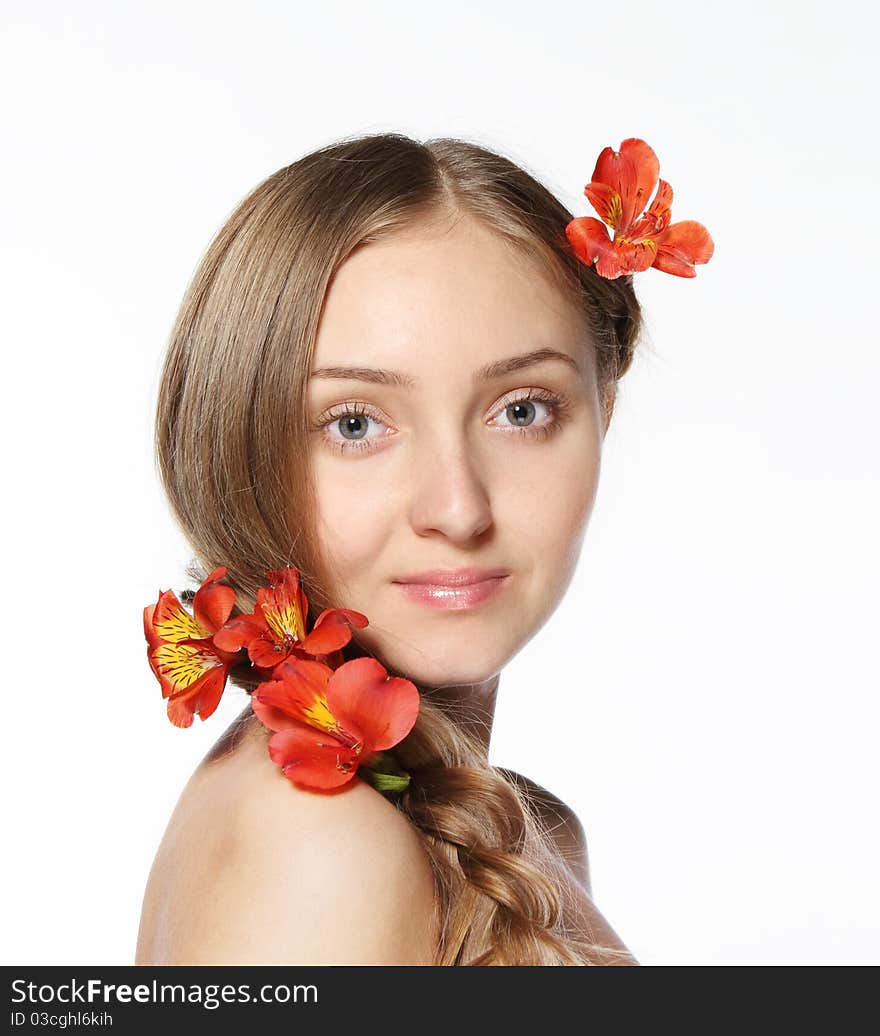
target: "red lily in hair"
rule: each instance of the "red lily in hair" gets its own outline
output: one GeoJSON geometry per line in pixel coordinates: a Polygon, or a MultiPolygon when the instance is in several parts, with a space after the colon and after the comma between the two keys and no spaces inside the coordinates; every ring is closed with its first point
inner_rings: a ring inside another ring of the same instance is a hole
{"type": "MultiPolygon", "coordinates": [[[[252,708],[262,723],[275,732],[268,742],[269,755],[293,784],[312,790],[329,790],[349,783],[360,766],[388,769],[389,759],[381,754],[402,740],[416,723],[420,696],[414,683],[400,677],[389,677],[385,668],[373,657],[361,657],[345,662],[335,670],[320,662],[291,655],[274,670],[275,679],[260,684],[251,695],[252,708]]],[[[398,790],[406,786],[410,776],[400,778],[386,774],[370,775],[371,782],[383,780],[398,790]]]]}
{"type": "Polygon", "coordinates": [[[577,217],[566,225],[566,236],[579,259],[588,265],[595,264],[597,274],[609,279],[655,267],[661,271],[683,277],[695,277],[694,265],[707,263],[714,253],[714,242],[704,226],[696,221],[670,222],[673,191],[669,183],[659,178],[659,162],[655,153],[644,140],[636,138],[623,139],[618,152],[607,146],[600,154],[590,183],[584,189],[585,194],[604,222],[614,230],[614,238],[610,238],[603,223],[593,217],[577,217]],[[647,211],[642,212],[656,184],[657,192],[647,211]]]}
{"type": "Polygon", "coordinates": [[[266,573],[270,586],[258,588],[254,612],[236,617],[226,623],[214,636],[214,645],[229,652],[245,648],[254,666],[270,671],[294,653],[303,656],[327,656],[345,646],[352,638],[351,626],[362,628],[369,624],[366,615],[349,609],[325,609],[318,618],[311,632],[306,635],[305,628],[308,611],[308,600],[300,584],[299,571],[292,566],[281,570],[271,570],[266,573]]]}
{"type": "Polygon", "coordinates": [[[157,602],[144,608],[143,621],[149,663],[162,688],[162,697],[168,699],[167,710],[170,721],[180,727],[190,727],[196,713],[203,721],[215,711],[224,690],[230,665],[236,660],[236,654],[222,650],[212,640],[214,634],[228,618],[234,604],[235,590],[217,582],[226,575],[227,568],[221,565],[208,575],[194,595],[192,616],[185,610],[172,590],[161,592],[157,602]]]}

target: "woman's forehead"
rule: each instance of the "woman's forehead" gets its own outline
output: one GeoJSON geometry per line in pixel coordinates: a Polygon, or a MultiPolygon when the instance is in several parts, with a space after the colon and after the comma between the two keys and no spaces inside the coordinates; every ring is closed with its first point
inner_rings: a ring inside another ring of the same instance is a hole
{"type": "Polygon", "coordinates": [[[475,221],[469,220],[442,232],[408,230],[358,249],[336,272],[325,299],[316,344],[313,367],[324,368],[354,363],[391,368],[414,362],[422,350],[443,350],[473,361],[473,366],[541,347],[577,354],[584,349],[585,319],[551,271],[475,221]]]}

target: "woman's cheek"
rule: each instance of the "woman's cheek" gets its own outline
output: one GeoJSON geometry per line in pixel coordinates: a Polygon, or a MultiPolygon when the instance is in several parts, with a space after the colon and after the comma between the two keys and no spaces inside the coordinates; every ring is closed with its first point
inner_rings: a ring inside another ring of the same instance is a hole
{"type": "Polygon", "coordinates": [[[388,493],[388,486],[395,484],[392,473],[386,472],[377,476],[372,463],[342,458],[332,458],[315,463],[316,494],[323,547],[344,576],[376,556],[378,543],[382,541],[393,503],[393,493],[388,493]]]}
{"type": "Polygon", "coordinates": [[[600,454],[586,433],[582,439],[572,437],[565,447],[552,452],[539,452],[507,465],[501,482],[506,502],[505,512],[510,515],[520,514],[525,525],[555,539],[576,535],[590,517],[597,492],[600,466],[600,454]]]}

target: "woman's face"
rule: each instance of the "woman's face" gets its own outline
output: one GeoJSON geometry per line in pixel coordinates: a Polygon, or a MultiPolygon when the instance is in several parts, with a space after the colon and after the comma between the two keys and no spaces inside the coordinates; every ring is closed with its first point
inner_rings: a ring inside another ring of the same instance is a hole
{"type": "Polygon", "coordinates": [[[359,638],[389,666],[425,686],[480,682],[496,674],[542,627],[569,586],[596,493],[606,421],[597,386],[594,354],[583,319],[542,268],[514,252],[503,240],[471,218],[460,218],[452,227],[421,224],[358,250],[340,267],[329,289],[319,328],[309,390],[312,452],[318,501],[318,536],[339,592],[333,605],[362,611],[370,621],[359,638]],[[488,568],[508,573],[464,590],[405,587],[401,582],[432,569],[488,568]],[[543,357],[523,359],[540,349],[543,357]]]}

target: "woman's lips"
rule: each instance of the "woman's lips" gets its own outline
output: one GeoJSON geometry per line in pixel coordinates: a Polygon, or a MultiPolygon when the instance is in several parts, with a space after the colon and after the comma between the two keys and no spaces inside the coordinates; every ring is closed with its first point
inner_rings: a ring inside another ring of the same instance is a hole
{"type": "Polygon", "coordinates": [[[474,607],[494,597],[508,582],[509,576],[505,575],[486,579],[460,586],[454,586],[424,583],[396,583],[408,599],[429,607],[459,610],[474,607]]]}

